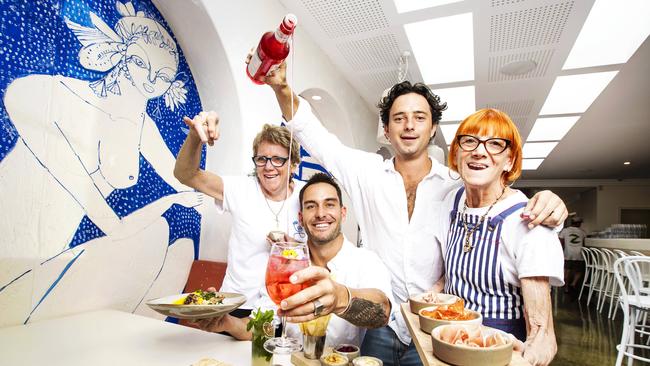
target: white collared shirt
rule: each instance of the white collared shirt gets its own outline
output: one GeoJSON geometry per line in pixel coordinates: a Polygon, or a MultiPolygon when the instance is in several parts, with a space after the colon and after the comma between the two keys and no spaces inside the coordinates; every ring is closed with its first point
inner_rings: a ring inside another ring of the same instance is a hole
{"type": "MultiPolygon", "coordinates": [[[[380,258],[373,252],[365,248],[358,248],[345,237],[342,246],[338,253],[326,264],[331,273],[333,280],[352,289],[369,288],[379,289],[388,297],[391,303],[391,314],[398,310],[391,296],[391,281],[389,273],[380,258]]],[[[342,344],[352,344],[360,346],[364,336],[366,329],[354,325],[334,314],[331,314],[326,333],[326,345],[333,347],[342,344]]],[[[302,336],[297,324],[288,323],[287,333],[289,337],[302,340],[302,336]]],[[[273,308],[269,299],[264,305],[268,308],[273,308]]],[[[264,294],[267,299],[269,296],[264,294]]]]}
{"type": "MultiPolygon", "coordinates": [[[[326,130],[312,112],[307,102],[302,98],[294,119],[287,124],[303,147],[329,171],[337,178],[352,200],[352,207],[359,224],[364,245],[378,254],[390,272],[393,296],[397,303],[407,302],[409,296],[428,291],[443,273],[441,250],[434,240],[435,233],[434,226],[438,224],[439,205],[449,191],[460,185],[460,180],[456,181],[451,178],[447,168],[433,159],[431,170],[422,180],[417,187],[415,208],[409,222],[406,194],[403,179],[395,169],[392,160],[383,161],[380,155],[350,148],[342,144],[338,138],[326,130]]],[[[412,340],[400,311],[395,311],[389,324],[403,343],[408,344],[412,340]]],[[[367,276],[377,275],[368,271],[367,276]]]]}
{"type": "Polygon", "coordinates": [[[228,243],[227,268],[220,291],[240,293],[246,296],[247,300],[242,309],[253,309],[260,299],[260,288],[265,288],[265,270],[268,260],[270,247],[266,240],[267,234],[273,230],[281,230],[286,232],[295,239],[299,241],[306,241],[306,235],[298,220],[299,202],[299,192],[305,182],[295,181],[292,193],[285,202],[277,202],[266,199],[255,176],[224,176],[224,201],[215,200],[216,208],[219,213],[228,212],[232,214],[232,227],[228,243]],[[276,214],[278,219],[280,228],[276,227],[276,214]]]}
{"type": "MultiPolygon", "coordinates": [[[[333,259],[328,262],[327,267],[332,274],[334,280],[350,288],[373,288],[381,290],[389,299],[391,303],[391,313],[398,310],[392,298],[391,285],[391,278],[384,264],[376,254],[365,248],[358,248],[345,238],[342,247],[333,259]]],[[[327,330],[326,345],[333,346],[346,343],[360,346],[366,329],[357,327],[333,314],[327,330]]]]}

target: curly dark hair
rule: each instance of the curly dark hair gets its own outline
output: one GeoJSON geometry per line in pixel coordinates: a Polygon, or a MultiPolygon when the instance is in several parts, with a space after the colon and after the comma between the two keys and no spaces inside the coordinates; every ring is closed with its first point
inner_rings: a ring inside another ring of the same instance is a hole
{"type": "Polygon", "coordinates": [[[395,100],[400,96],[405,94],[414,93],[421,95],[426,99],[430,107],[431,111],[433,125],[436,125],[440,121],[443,111],[447,109],[447,103],[441,103],[439,96],[433,93],[429,87],[422,83],[418,82],[413,84],[409,81],[404,81],[394,85],[390,90],[387,96],[383,97],[377,106],[380,110],[380,116],[384,127],[386,127],[389,120],[390,110],[395,100]]]}
{"type": "Polygon", "coordinates": [[[323,173],[319,172],[311,176],[311,177],[299,192],[300,208],[302,211],[303,207],[303,201],[304,193],[309,186],[319,183],[325,183],[330,185],[334,187],[336,191],[339,201],[339,203],[342,207],[343,203],[342,196],[342,192],[339,186],[334,179],[330,175],[323,173]]]}

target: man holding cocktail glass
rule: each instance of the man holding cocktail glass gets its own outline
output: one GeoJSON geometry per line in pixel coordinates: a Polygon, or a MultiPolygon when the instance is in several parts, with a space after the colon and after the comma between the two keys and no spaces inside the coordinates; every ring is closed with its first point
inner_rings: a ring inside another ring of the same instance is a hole
{"type": "MultiPolygon", "coordinates": [[[[366,329],[382,327],[387,324],[393,310],[389,273],[377,255],[366,249],[358,248],[346,239],[341,231],[341,225],[346,215],[347,209],[342,205],[341,190],[332,178],[324,174],[320,173],[313,176],[300,191],[300,206],[299,219],[307,234],[307,241],[311,266],[294,273],[288,278],[293,285],[309,284],[300,291],[281,300],[278,315],[285,316],[289,322],[297,323],[311,320],[331,313],[336,314],[331,319],[327,328],[327,345],[348,344],[360,345],[366,329]]],[[[228,315],[219,318],[207,319],[198,322],[201,329],[216,332],[226,331],[239,339],[250,339],[251,333],[245,330],[248,319],[238,319],[228,315]]],[[[292,253],[290,248],[285,248],[286,252],[278,251],[284,257],[301,257],[300,252],[292,253]]],[[[298,336],[298,328],[289,325],[287,331],[290,337],[298,336]]]]}

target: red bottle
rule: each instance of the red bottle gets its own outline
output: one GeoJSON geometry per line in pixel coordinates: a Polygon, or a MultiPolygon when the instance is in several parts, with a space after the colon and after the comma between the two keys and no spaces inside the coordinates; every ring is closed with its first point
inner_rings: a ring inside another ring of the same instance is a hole
{"type": "Polygon", "coordinates": [[[287,14],[280,25],[275,32],[266,32],[262,37],[247,67],[247,74],[252,81],[257,84],[264,84],[260,79],[272,71],[288,56],[290,49],[288,42],[289,38],[293,33],[297,23],[297,19],[295,15],[291,14],[287,14]]]}

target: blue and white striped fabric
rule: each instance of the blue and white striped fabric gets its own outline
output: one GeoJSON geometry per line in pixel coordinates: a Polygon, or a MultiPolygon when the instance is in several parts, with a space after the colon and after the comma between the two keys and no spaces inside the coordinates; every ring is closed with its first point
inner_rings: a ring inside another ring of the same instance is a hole
{"type": "MultiPolygon", "coordinates": [[[[481,225],[471,235],[470,241],[474,248],[466,253],[462,250],[467,231],[464,226],[462,220],[466,220],[467,226],[470,230],[480,222],[480,215],[465,214],[463,218],[457,207],[465,188],[461,188],[456,194],[452,211],[446,248],[443,254],[445,265],[445,292],[464,298],[467,308],[480,312],[489,325],[490,320],[523,320],[523,300],[520,287],[515,286],[505,281],[499,257],[499,249],[502,225],[505,218],[525,206],[527,202],[519,202],[498,214],[493,216],[488,216],[481,225]]],[[[512,323],[521,323],[517,321],[512,323]]]]}

